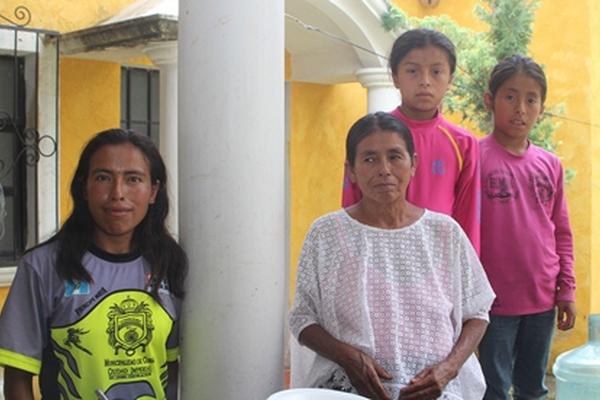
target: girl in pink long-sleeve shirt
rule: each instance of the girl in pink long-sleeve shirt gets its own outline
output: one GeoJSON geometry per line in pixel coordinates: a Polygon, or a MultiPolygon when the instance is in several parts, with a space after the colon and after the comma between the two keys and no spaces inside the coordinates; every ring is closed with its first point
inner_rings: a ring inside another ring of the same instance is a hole
{"type": "MultiPolygon", "coordinates": [[[[395,40],[390,56],[389,63],[395,85],[401,92],[402,104],[390,113],[409,127],[413,136],[418,162],[417,169],[407,191],[407,199],[415,205],[452,216],[461,226],[478,252],[480,239],[479,208],[480,186],[478,163],[479,155],[477,139],[465,130],[445,120],[439,111],[440,105],[452,79],[456,64],[456,55],[453,43],[441,32],[425,29],[414,29],[404,33],[395,40]]],[[[362,195],[356,184],[345,173],[342,203],[343,207],[348,207],[361,199],[362,195]]]]}
{"type": "Polygon", "coordinates": [[[500,62],[492,71],[485,99],[486,105],[494,115],[493,133],[480,141],[482,193],[481,236],[481,260],[497,298],[492,305],[489,327],[479,346],[480,360],[488,387],[484,399],[508,399],[508,392],[512,384],[514,399],[541,399],[547,392],[544,381],[555,318],[559,330],[572,329],[575,319],[573,257],[573,246],[563,186],[563,169],[557,157],[531,143],[527,137],[543,112],[547,86],[543,70],[530,58],[514,56],[500,62]]]}

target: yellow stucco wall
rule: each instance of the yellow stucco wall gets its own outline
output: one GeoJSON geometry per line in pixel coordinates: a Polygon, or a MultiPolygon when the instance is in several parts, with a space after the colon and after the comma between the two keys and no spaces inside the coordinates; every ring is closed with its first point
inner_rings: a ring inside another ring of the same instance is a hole
{"type": "Polygon", "coordinates": [[[358,83],[335,85],[323,85],[303,83],[292,83],[291,88],[290,157],[291,182],[290,186],[291,250],[291,273],[290,298],[294,297],[296,264],[306,232],[314,219],[327,212],[338,209],[341,204],[341,194],[346,133],[353,122],[366,113],[366,91],[358,83]]]}
{"type": "Polygon", "coordinates": [[[284,65],[285,69],[284,76],[286,81],[287,81],[291,80],[292,70],[291,57],[291,53],[290,55],[289,51],[285,50],[284,55],[284,65]]]}
{"type": "Polygon", "coordinates": [[[2,309],[6,299],[6,297],[8,293],[9,288],[7,287],[0,287],[0,310],[2,309]]]}
{"type": "MultiPolygon", "coordinates": [[[[591,313],[595,313],[600,314],[600,234],[598,231],[600,228],[600,119],[598,101],[597,99],[593,104],[588,106],[591,116],[592,127],[591,132],[591,145],[589,151],[591,155],[591,200],[592,214],[590,219],[591,233],[590,249],[591,254],[590,261],[590,278],[591,296],[590,307],[591,313]]],[[[588,33],[591,46],[590,57],[591,55],[591,64],[589,68],[591,72],[591,79],[590,92],[594,94],[600,93],[600,41],[598,38],[598,31],[590,29],[588,33]]],[[[588,24],[591,26],[597,26],[597,22],[600,18],[600,2],[596,1],[590,1],[590,11],[588,14],[588,24]]],[[[594,100],[597,96],[592,97],[594,100]]]]}
{"type": "Polygon", "coordinates": [[[538,10],[531,49],[533,57],[545,65],[548,78],[548,105],[564,103],[566,108],[566,117],[583,122],[564,121],[556,137],[563,142],[559,152],[565,166],[573,168],[577,171],[577,178],[570,183],[567,189],[567,196],[575,244],[577,291],[576,303],[580,317],[573,332],[556,332],[552,354],[557,354],[585,342],[587,338],[587,318],[590,312],[591,279],[591,190],[592,174],[590,153],[592,136],[591,126],[591,90],[590,27],[587,2],[574,3],[559,12],[552,2],[542,2],[542,6],[538,10]]]}
{"type": "Polygon", "coordinates": [[[60,112],[61,116],[60,125],[60,215],[62,220],[67,216],[71,206],[69,187],[72,176],[82,148],[92,135],[101,130],[120,126],[120,65],[115,63],[66,58],[62,58],[60,65],[60,112]]]}
{"type": "MultiPolygon", "coordinates": [[[[89,27],[113,15],[135,0],[113,0],[91,1],[53,0],[49,1],[33,0],[3,0],[0,4],[0,14],[15,20],[13,13],[16,7],[20,5],[25,6],[31,12],[31,21],[28,26],[34,28],[67,32],[89,27]]],[[[1,25],[6,21],[0,21],[1,25]]]]}

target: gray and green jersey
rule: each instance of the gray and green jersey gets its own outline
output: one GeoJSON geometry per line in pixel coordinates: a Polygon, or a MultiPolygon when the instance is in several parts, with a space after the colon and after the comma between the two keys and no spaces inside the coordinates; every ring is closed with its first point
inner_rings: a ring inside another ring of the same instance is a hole
{"type": "Polygon", "coordinates": [[[84,255],[83,265],[93,278],[93,282],[71,282],[60,279],[55,271],[56,243],[50,243],[29,252],[22,259],[0,318],[0,364],[39,375],[42,365],[56,363],[58,371],[53,374],[42,373],[40,385],[45,399],[51,393],[59,393],[58,399],[94,399],[96,389],[102,390],[109,399],[164,399],[167,380],[167,363],[176,361],[179,353],[178,324],[180,300],[171,295],[165,282],[161,282],[158,290],[161,303],[155,301],[150,292],[153,281],[148,263],[139,254],[113,255],[94,249],[84,255]],[[50,354],[53,360],[46,359],[45,354],[50,354]]]}

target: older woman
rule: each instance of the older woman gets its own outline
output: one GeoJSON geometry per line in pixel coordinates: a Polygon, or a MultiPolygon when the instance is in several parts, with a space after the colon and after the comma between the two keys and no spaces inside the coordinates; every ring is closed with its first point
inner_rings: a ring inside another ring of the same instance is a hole
{"type": "MultiPolygon", "coordinates": [[[[357,393],[376,399],[481,399],[485,386],[479,365],[473,353],[487,326],[488,314],[494,295],[475,252],[459,225],[449,217],[417,207],[406,201],[407,187],[415,171],[417,160],[410,131],[403,123],[386,113],[374,113],[361,118],[350,128],[346,145],[346,165],[351,178],[363,193],[362,199],[352,207],[328,214],[318,219],[308,233],[299,262],[295,300],[290,315],[290,331],[304,347],[300,353],[292,355],[292,385],[330,388],[357,393]]],[[[435,187],[431,187],[431,195],[435,197],[435,187]]]]}

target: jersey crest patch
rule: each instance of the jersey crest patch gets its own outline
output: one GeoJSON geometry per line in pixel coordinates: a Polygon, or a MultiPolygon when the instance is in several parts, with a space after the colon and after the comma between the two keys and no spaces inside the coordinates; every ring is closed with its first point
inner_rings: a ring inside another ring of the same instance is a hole
{"type": "Polygon", "coordinates": [[[154,329],[152,321],[152,313],[149,306],[144,302],[139,303],[134,299],[128,297],[119,304],[114,304],[110,307],[108,315],[109,320],[107,329],[109,345],[114,349],[116,356],[121,349],[130,357],[135,354],[137,349],[141,347],[144,353],[152,338],[152,333],[154,329]]]}

